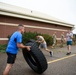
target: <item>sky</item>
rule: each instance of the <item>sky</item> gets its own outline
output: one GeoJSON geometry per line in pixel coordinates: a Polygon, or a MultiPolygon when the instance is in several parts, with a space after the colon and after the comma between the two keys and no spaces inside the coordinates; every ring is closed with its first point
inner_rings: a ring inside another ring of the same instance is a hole
{"type": "Polygon", "coordinates": [[[47,14],[54,17],[64,21],[75,25],[75,29],[73,31],[74,34],[76,34],[76,0],[0,0],[0,2],[2,2],[14,5],[18,6],[32,10],[47,14]]]}

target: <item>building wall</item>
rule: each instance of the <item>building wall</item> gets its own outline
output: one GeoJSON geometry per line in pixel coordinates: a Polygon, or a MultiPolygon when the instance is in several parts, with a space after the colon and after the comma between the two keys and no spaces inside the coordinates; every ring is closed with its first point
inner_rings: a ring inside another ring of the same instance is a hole
{"type": "Polygon", "coordinates": [[[51,35],[55,32],[56,32],[57,38],[60,38],[60,35],[63,31],[65,35],[66,34],[68,29],[69,30],[72,28],[68,27],[67,27],[59,25],[47,23],[41,22],[30,20],[24,19],[13,17],[6,16],[0,15],[0,44],[6,43],[9,41],[7,39],[3,39],[5,38],[9,37],[7,36],[10,35],[15,31],[16,31],[18,23],[19,24],[24,24],[25,26],[25,31],[30,32],[28,31],[35,32],[43,33],[51,35]]]}

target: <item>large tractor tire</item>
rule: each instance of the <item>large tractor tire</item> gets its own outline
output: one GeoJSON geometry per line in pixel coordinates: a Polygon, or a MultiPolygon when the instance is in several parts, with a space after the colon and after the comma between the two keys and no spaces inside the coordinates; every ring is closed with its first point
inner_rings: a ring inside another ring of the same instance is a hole
{"type": "Polygon", "coordinates": [[[36,44],[35,40],[31,40],[29,41],[24,45],[29,46],[31,46],[31,50],[29,51],[26,50],[28,49],[23,49],[22,52],[25,59],[28,64],[36,73],[40,74],[44,72],[47,68],[48,67],[47,62],[45,57],[39,48],[37,42],[36,44]]]}

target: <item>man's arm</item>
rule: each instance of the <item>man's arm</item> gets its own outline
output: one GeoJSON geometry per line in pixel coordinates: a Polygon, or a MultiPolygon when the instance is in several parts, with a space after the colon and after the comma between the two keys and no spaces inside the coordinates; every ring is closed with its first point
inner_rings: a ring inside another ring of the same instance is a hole
{"type": "Polygon", "coordinates": [[[73,39],[73,35],[69,37],[71,38],[72,39],[73,39]]]}
{"type": "Polygon", "coordinates": [[[17,47],[20,48],[27,48],[28,51],[30,51],[30,47],[32,46],[26,46],[21,43],[17,43],[17,47]]]}
{"type": "Polygon", "coordinates": [[[70,37],[72,40],[73,38],[73,34],[71,32],[70,37]]]}
{"type": "Polygon", "coordinates": [[[41,43],[45,42],[43,41],[45,40],[39,41],[37,40],[36,42],[41,43]]]}

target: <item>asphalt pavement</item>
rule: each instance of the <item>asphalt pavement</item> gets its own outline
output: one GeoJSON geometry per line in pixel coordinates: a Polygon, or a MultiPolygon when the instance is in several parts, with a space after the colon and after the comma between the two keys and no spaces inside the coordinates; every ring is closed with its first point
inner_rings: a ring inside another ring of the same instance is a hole
{"type": "MultiPolygon", "coordinates": [[[[45,56],[47,60],[48,66],[47,70],[42,74],[41,75],[76,75],[76,45],[74,46],[72,46],[72,48],[71,53],[72,51],[71,55],[66,56],[68,55],[66,55],[67,51],[67,47],[59,48],[60,47],[53,49],[52,50],[49,46],[48,48],[54,52],[54,53],[53,57],[50,57],[50,54],[47,52],[43,50],[42,51],[45,56]]],[[[22,51],[19,51],[16,59],[15,63],[12,68],[9,75],[38,75],[40,74],[35,73],[28,65],[25,60],[23,56],[22,51]]],[[[6,53],[0,53],[0,75],[2,75],[3,70],[4,71],[6,64],[7,57],[6,53]]]]}

